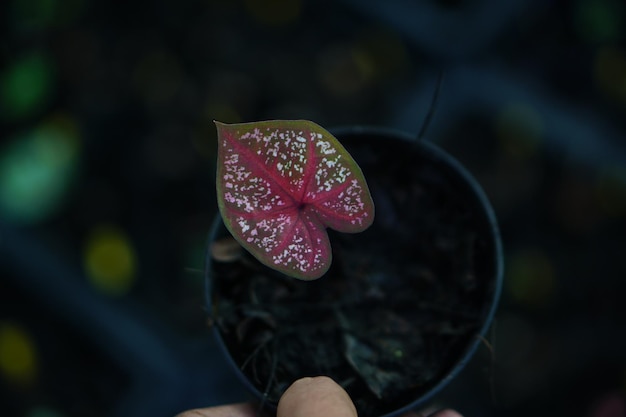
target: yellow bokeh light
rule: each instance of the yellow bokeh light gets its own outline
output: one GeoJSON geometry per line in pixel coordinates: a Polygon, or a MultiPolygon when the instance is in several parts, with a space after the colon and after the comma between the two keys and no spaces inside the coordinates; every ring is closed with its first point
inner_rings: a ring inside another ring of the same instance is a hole
{"type": "Polygon", "coordinates": [[[86,241],[84,261],[87,277],[95,288],[110,295],[120,296],[129,292],[135,280],[136,272],[136,257],[131,242],[124,232],[115,227],[109,226],[101,226],[94,229],[86,241]]]}
{"type": "Polygon", "coordinates": [[[5,379],[11,383],[15,384],[24,385],[31,383],[35,380],[37,373],[37,359],[35,347],[26,331],[19,326],[15,324],[7,322],[0,322],[0,372],[5,379]]]}

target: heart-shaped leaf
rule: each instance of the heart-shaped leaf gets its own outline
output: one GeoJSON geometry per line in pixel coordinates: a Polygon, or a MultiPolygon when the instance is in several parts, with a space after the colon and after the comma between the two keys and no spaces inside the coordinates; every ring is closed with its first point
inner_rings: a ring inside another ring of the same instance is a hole
{"type": "Polygon", "coordinates": [[[288,121],[278,120],[228,125],[216,122],[218,134],[218,156],[217,185],[218,205],[225,224],[236,240],[262,263],[293,277],[306,280],[320,278],[328,269],[333,258],[326,227],[349,233],[361,232],[370,226],[374,217],[374,207],[367,184],[358,165],[338,141],[327,131],[311,121],[288,121]]]}

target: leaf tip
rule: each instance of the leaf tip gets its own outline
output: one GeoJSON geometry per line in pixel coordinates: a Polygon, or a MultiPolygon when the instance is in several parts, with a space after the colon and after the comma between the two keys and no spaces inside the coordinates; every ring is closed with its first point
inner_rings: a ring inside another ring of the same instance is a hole
{"type": "Polygon", "coordinates": [[[228,125],[228,124],[221,122],[217,120],[213,120],[213,122],[215,125],[218,131],[219,132],[225,129],[228,125]]]}

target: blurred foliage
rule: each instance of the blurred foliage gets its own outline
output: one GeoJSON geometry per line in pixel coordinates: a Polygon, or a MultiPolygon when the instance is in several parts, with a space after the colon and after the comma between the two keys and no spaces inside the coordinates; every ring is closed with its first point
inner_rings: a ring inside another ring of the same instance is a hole
{"type": "Polygon", "coordinates": [[[492,201],[501,223],[507,270],[504,297],[491,340],[495,356],[481,351],[465,374],[437,399],[471,415],[571,415],[600,417],[623,407],[626,390],[626,337],[624,331],[626,280],[626,6],[620,0],[587,0],[542,2],[454,1],[416,1],[194,0],[120,3],[97,0],[7,0],[0,7],[2,41],[0,79],[0,245],[0,414],[22,416],[85,416],[158,414],[171,415],[188,408],[235,400],[227,371],[206,331],[202,271],[207,233],[216,210],[214,184],[216,136],[212,121],[235,122],[279,118],[311,119],[326,127],[358,124],[392,126],[417,132],[428,109],[437,73],[443,68],[446,75],[428,138],[444,146],[476,175],[492,201]],[[131,395],[143,395],[154,408],[132,408],[131,395]],[[139,358],[123,360],[142,342],[149,345],[139,358]],[[127,323],[140,323],[132,330],[124,330],[127,323]]]}

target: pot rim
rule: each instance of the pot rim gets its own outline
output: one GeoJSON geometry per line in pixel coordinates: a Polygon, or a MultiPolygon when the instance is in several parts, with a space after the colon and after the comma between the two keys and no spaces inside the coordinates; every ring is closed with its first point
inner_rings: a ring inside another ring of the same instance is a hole
{"type": "MultiPolygon", "coordinates": [[[[473,341],[469,342],[461,355],[449,372],[423,394],[410,403],[379,417],[395,417],[424,405],[443,389],[462,371],[473,356],[492,323],[502,291],[504,266],[503,265],[503,251],[500,233],[495,213],[484,191],[472,174],[455,158],[437,145],[425,140],[418,140],[415,136],[400,130],[383,127],[355,125],[357,126],[343,126],[331,129],[330,132],[337,137],[364,135],[386,137],[417,144],[431,157],[443,163],[458,174],[474,196],[481,207],[488,225],[493,247],[493,275],[494,285],[489,307],[484,317],[483,322],[473,341]]],[[[265,401],[265,397],[249,380],[230,354],[217,326],[213,324],[212,329],[219,347],[223,352],[231,366],[235,369],[238,377],[250,392],[254,394],[260,401],[265,401]]],[[[205,262],[205,302],[209,316],[213,317],[212,290],[209,270],[212,264],[209,250],[207,250],[205,262]]],[[[223,223],[221,216],[218,212],[210,230],[208,243],[212,242],[223,223]]],[[[276,406],[266,401],[265,405],[275,410],[276,406]]]]}

